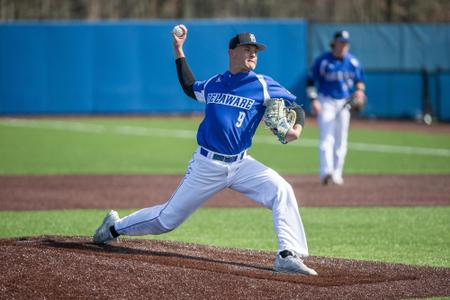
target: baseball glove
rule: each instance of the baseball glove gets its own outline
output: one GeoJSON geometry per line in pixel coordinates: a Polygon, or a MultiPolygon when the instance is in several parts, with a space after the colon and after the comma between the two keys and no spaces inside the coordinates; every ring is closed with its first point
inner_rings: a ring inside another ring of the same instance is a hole
{"type": "Polygon", "coordinates": [[[366,101],[366,99],[365,98],[361,99],[359,99],[356,97],[353,96],[347,100],[347,104],[349,105],[351,113],[352,112],[358,113],[360,112],[364,109],[366,101]]]}
{"type": "Polygon", "coordinates": [[[287,142],[286,136],[289,130],[296,124],[300,124],[304,127],[305,114],[303,109],[299,106],[295,104],[292,104],[287,107],[285,105],[285,100],[280,98],[276,98],[274,99],[270,99],[266,104],[266,108],[264,116],[264,121],[267,127],[276,135],[278,139],[282,144],[286,144],[287,142]]]}

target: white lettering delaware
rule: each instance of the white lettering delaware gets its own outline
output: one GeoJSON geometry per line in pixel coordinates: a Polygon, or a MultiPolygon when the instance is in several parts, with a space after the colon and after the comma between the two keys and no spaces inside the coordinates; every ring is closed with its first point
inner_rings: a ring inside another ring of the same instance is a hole
{"type": "Polygon", "coordinates": [[[243,97],[230,94],[220,93],[209,93],[207,97],[207,101],[205,101],[209,104],[218,104],[235,107],[244,109],[249,110],[252,106],[255,101],[255,100],[248,98],[243,97]]]}

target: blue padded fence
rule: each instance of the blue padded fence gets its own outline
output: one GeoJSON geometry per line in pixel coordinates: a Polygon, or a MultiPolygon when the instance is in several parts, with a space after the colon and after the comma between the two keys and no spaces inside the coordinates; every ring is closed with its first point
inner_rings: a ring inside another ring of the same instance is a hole
{"type": "Polygon", "coordinates": [[[432,113],[443,120],[450,121],[450,24],[309,24],[303,20],[274,20],[257,19],[253,20],[128,21],[112,22],[46,22],[0,23],[0,115],[19,114],[86,114],[131,113],[186,113],[203,111],[203,106],[186,97],[179,86],[175,68],[170,31],[175,24],[182,22],[189,27],[189,36],[185,46],[185,52],[197,79],[205,79],[228,68],[227,48],[229,39],[238,32],[250,31],[255,33],[258,40],[268,45],[268,50],[260,53],[257,72],[271,76],[297,95],[300,103],[308,109],[310,104],[305,100],[305,76],[313,58],[329,48],[330,39],[336,30],[347,29],[352,37],[351,50],[360,60],[366,70],[368,103],[364,116],[395,118],[403,117],[414,118],[423,112],[423,97],[428,95],[432,113]],[[422,69],[427,71],[427,91],[423,85],[422,69]]]}
{"type": "MultiPolygon", "coordinates": [[[[161,113],[203,111],[203,106],[186,97],[179,86],[173,56],[171,30],[177,21],[162,22],[34,23],[0,24],[0,114],[76,113],[161,113]]],[[[301,20],[274,22],[262,21],[231,21],[227,22],[201,21],[185,22],[189,29],[185,50],[192,69],[198,79],[207,79],[217,73],[226,71],[228,67],[228,40],[237,33],[244,31],[254,32],[257,38],[268,45],[268,49],[260,54],[257,71],[271,75],[293,92],[303,91],[302,85],[306,70],[306,23],[301,20]]]]}

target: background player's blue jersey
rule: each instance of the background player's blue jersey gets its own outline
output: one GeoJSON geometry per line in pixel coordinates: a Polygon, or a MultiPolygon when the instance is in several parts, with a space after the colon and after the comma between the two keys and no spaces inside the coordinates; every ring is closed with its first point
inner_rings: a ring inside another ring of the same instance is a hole
{"type": "Polygon", "coordinates": [[[199,127],[197,135],[197,141],[199,145],[213,151],[228,155],[235,155],[249,148],[252,143],[252,138],[263,116],[265,109],[264,102],[271,98],[282,98],[291,102],[295,101],[296,97],[278,83],[269,77],[252,72],[244,72],[236,74],[232,74],[228,71],[223,74],[216,75],[205,81],[196,81],[193,86],[196,99],[200,102],[206,103],[205,116],[199,127]]]}
{"type": "Polygon", "coordinates": [[[342,99],[347,98],[352,94],[356,82],[364,82],[364,75],[359,62],[354,56],[349,53],[347,53],[343,59],[339,59],[333,56],[331,52],[327,52],[316,59],[308,75],[308,80],[313,81],[318,84],[318,93],[335,99],[342,99]]]}

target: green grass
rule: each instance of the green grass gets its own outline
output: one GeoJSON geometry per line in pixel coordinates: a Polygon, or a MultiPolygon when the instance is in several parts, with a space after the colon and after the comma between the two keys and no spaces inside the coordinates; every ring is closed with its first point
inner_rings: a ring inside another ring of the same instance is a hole
{"type": "MultiPolygon", "coordinates": [[[[176,118],[130,118],[81,118],[56,120],[36,119],[32,123],[22,122],[13,126],[4,119],[0,119],[0,175],[45,174],[182,174],[196,148],[195,133],[200,119],[176,118]],[[128,131],[134,127],[133,135],[128,131]]],[[[450,267],[450,207],[411,207],[407,208],[303,208],[302,215],[307,233],[311,255],[373,260],[411,264],[450,267]]],[[[450,150],[450,135],[412,132],[381,131],[352,128],[349,136],[350,146],[346,166],[346,174],[450,174],[450,156],[426,155],[361,151],[352,148],[352,143],[376,144],[450,150]]],[[[265,209],[201,209],[177,230],[161,236],[147,237],[221,246],[276,251],[276,242],[270,212],[265,209]]],[[[73,235],[90,236],[104,215],[105,211],[95,210],[65,210],[59,211],[28,211],[20,212],[0,211],[0,237],[55,235],[73,235]]],[[[264,126],[259,127],[251,152],[254,157],[283,174],[317,174],[319,165],[317,148],[318,128],[311,126],[306,128],[301,140],[288,145],[280,145],[264,126]]],[[[121,215],[127,215],[132,210],[120,210],[121,215]]]]}
{"type": "MultiPolygon", "coordinates": [[[[127,174],[136,173],[183,173],[190,156],[195,149],[195,137],[188,139],[180,139],[122,135],[107,132],[103,133],[90,133],[65,130],[18,128],[12,128],[0,126],[0,156],[4,158],[0,162],[0,174],[94,174],[123,173],[127,174]]],[[[168,128],[167,122],[138,122],[131,120],[123,121],[119,120],[115,121],[102,120],[97,122],[90,120],[82,123],[97,124],[105,124],[105,126],[132,126],[137,123],[142,127],[152,128],[152,126],[168,128]]]]}
{"type": "MultiPolygon", "coordinates": [[[[183,174],[193,152],[196,148],[195,133],[200,119],[177,118],[167,119],[150,118],[146,119],[128,119],[124,118],[108,119],[83,118],[79,119],[48,120],[36,119],[32,125],[39,128],[19,126],[5,126],[9,122],[0,119],[0,174],[137,174],[142,173],[183,174]],[[132,135],[119,132],[124,126],[155,131],[141,135],[132,135]],[[85,126],[102,126],[101,132],[94,132],[85,126]],[[64,129],[67,124],[72,125],[71,129],[64,129]]],[[[288,145],[282,145],[275,142],[275,138],[261,124],[250,152],[254,157],[283,174],[318,174],[318,149],[314,143],[318,138],[318,129],[314,127],[307,127],[303,135],[304,139],[288,145]],[[267,138],[274,143],[267,143],[267,138]]],[[[432,173],[437,174],[450,173],[450,156],[422,155],[398,153],[386,153],[361,151],[350,148],[347,158],[345,174],[417,174],[432,173]]],[[[450,152],[450,134],[439,134],[351,129],[349,143],[385,144],[386,145],[444,149],[450,152]]]]}
{"type": "MultiPolygon", "coordinates": [[[[450,231],[450,207],[412,207],[410,208],[303,208],[301,212],[307,233],[310,251],[310,255],[336,257],[444,267],[450,267],[450,241],[447,236],[450,231]]],[[[260,208],[232,209],[221,209],[205,208],[198,211],[175,231],[159,236],[147,236],[143,238],[151,238],[238,248],[243,248],[276,251],[277,246],[271,218],[271,211],[260,208]]],[[[102,210],[65,210],[59,211],[12,212],[8,211],[0,212],[0,216],[3,225],[0,230],[0,237],[9,237],[47,235],[91,236],[106,212],[102,210]]],[[[128,214],[133,210],[118,210],[121,216],[128,214]]]]}

